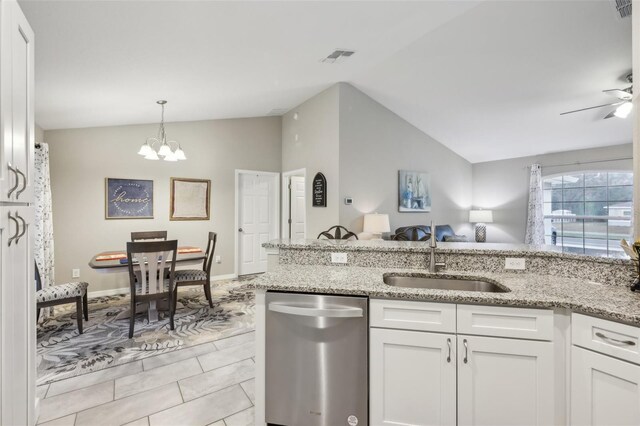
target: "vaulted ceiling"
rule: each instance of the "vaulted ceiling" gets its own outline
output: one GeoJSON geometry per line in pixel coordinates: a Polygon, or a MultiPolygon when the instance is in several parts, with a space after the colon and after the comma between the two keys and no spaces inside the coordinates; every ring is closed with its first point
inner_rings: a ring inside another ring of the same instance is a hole
{"type": "Polygon", "coordinates": [[[168,99],[166,121],[181,121],[270,115],[275,110],[289,110],[339,80],[350,83],[470,161],[475,162],[631,142],[631,119],[599,119],[609,112],[607,108],[561,117],[559,112],[604,103],[612,99],[600,91],[625,85],[620,78],[631,69],[631,21],[617,19],[611,1],[527,1],[329,2],[53,1],[25,1],[20,2],[36,34],[36,121],[45,129],[104,126],[156,122],[159,115],[156,99],[168,99]],[[319,61],[337,48],[353,49],[357,53],[343,63],[329,64],[319,61]]]}

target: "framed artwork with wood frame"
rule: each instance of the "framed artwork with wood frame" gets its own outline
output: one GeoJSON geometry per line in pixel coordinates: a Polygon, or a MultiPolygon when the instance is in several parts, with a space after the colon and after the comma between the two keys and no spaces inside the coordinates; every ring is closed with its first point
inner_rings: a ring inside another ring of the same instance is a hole
{"type": "Polygon", "coordinates": [[[170,180],[170,220],[175,221],[198,220],[210,220],[211,181],[204,179],[178,178],[172,177],[170,180]]]}

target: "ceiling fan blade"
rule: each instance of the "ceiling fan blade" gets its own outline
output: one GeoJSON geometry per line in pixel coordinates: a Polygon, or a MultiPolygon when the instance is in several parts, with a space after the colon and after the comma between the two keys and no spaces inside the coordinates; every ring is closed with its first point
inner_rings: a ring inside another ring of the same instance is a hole
{"type": "Polygon", "coordinates": [[[629,100],[632,98],[632,94],[624,90],[620,89],[609,89],[607,90],[603,90],[603,92],[607,94],[615,97],[622,100],[629,100]]]}
{"type": "Polygon", "coordinates": [[[576,110],[564,112],[559,115],[563,115],[570,114],[574,113],[593,109],[605,107],[610,106],[616,106],[621,104],[625,102],[623,101],[619,102],[618,102],[600,105],[576,110]]]}

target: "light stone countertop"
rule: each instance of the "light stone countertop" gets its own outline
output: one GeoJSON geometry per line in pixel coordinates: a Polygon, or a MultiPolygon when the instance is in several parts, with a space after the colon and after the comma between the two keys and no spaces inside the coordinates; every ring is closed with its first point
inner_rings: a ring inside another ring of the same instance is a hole
{"type": "MultiPolygon", "coordinates": [[[[461,242],[437,242],[437,253],[445,253],[503,256],[529,256],[552,258],[587,260],[598,263],[617,264],[631,264],[630,259],[610,258],[562,252],[561,247],[553,245],[542,245],[538,246],[525,244],[461,242]]],[[[276,239],[262,245],[266,248],[277,249],[308,250],[333,251],[360,251],[414,253],[428,253],[430,250],[428,242],[377,240],[347,240],[311,239],[276,239]]]]}
{"type": "Polygon", "coordinates": [[[274,269],[253,280],[252,284],[258,289],[310,293],[368,296],[372,298],[385,298],[469,304],[500,305],[543,308],[567,308],[573,311],[640,326],[640,293],[631,292],[628,287],[605,285],[572,278],[564,278],[550,275],[467,272],[447,271],[437,275],[474,277],[493,281],[509,289],[506,293],[477,292],[393,287],[383,283],[383,274],[394,272],[409,274],[428,274],[428,272],[412,269],[373,268],[340,266],[277,265],[274,269]]]}

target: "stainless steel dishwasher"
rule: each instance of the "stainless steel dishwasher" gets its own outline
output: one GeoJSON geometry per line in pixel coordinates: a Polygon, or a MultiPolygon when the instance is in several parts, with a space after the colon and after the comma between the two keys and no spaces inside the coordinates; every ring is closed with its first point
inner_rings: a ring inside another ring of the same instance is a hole
{"type": "Polygon", "coordinates": [[[268,292],[266,298],[266,423],[275,425],[298,426],[352,426],[368,424],[368,325],[367,298],[268,292]]]}

